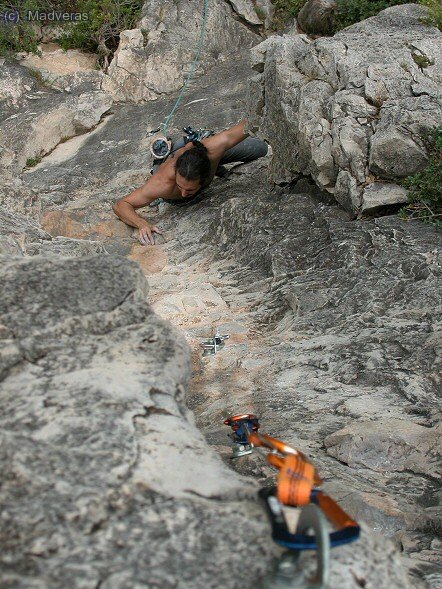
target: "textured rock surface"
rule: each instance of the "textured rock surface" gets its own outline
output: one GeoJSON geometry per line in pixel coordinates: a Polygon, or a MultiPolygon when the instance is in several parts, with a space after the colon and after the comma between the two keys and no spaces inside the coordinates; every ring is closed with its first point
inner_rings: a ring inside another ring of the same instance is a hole
{"type": "Polygon", "coordinates": [[[0,69],[0,87],[4,88],[2,92],[5,100],[1,103],[0,132],[0,177],[10,180],[23,171],[28,159],[38,158],[50,152],[60,141],[89,130],[97,125],[105,113],[109,111],[113,101],[109,94],[98,89],[89,89],[85,91],[84,84],[88,80],[80,80],[80,84],[70,91],[60,94],[60,90],[36,82],[36,78],[22,66],[16,64],[0,69]],[[11,86],[11,79],[15,79],[15,85],[11,86]]]}
{"type": "Polygon", "coordinates": [[[336,0],[308,0],[301,9],[297,17],[298,23],[303,31],[310,34],[331,34],[333,30],[333,16],[336,10],[337,6],[336,0]]]}
{"type": "Polygon", "coordinates": [[[440,458],[442,454],[441,433],[440,428],[428,428],[409,421],[390,418],[373,422],[357,422],[327,437],[325,443],[328,453],[342,462],[354,466],[358,465],[365,466],[373,470],[384,472],[400,472],[406,470],[427,475],[436,479],[441,476],[440,467],[440,458]]]}
{"type": "MultiPolygon", "coordinates": [[[[137,29],[123,32],[119,47],[110,65],[108,73],[103,82],[103,89],[109,91],[116,101],[140,102],[157,99],[162,95],[181,88],[187,77],[198,46],[201,34],[203,3],[184,0],[165,3],[160,0],[147,0],[144,5],[142,18],[137,29]]],[[[195,79],[206,72],[218,62],[223,62],[261,41],[260,35],[244,27],[234,16],[253,24],[260,24],[262,20],[257,17],[252,1],[234,1],[214,0],[209,3],[205,38],[200,62],[196,70],[195,79]]]]}
{"type": "MultiPolygon", "coordinates": [[[[442,117],[442,102],[440,90],[442,82],[442,34],[437,29],[423,25],[421,19],[426,10],[414,4],[389,8],[371,18],[343,30],[331,38],[322,38],[312,41],[304,35],[287,35],[271,37],[253,49],[253,61],[257,74],[251,84],[249,98],[250,112],[250,128],[272,143],[280,142],[282,135],[288,139],[275,153],[271,174],[276,181],[291,181],[298,173],[311,175],[319,187],[326,189],[354,216],[370,199],[371,184],[376,180],[394,180],[421,170],[427,161],[427,156],[421,137],[428,129],[438,126],[442,117]]],[[[384,204],[392,204],[388,192],[384,204]]]]}
{"type": "MultiPolygon", "coordinates": [[[[382,471],[369,458],[374,445],[380,453],[403,452],[407,432],[433,431],[439,415],[440,357],[438,350],[441,306],[440,236],[430,227],[389,217],[366,222],[349,222],[347,213],[310,195],[292,189],[268,185],[268,159],[231,169],[231,176],[215,181],[199,204],[178,209],[161,203],[141,213],[161,225],[165,236],[160,245],[142,248],[133,238],[132,230],[114,218],[110,204],[145,181],[150,165],[144,127],[153,128],[175,102],[177,95],[145,105],[114,105],[115,115],[65,152],[61,144],[35,168],[26,171],[0,191],[7,213],[2,218],[0,297],[2,400],[0,468],[5,475],[0,492],[3,509],[0,525],[2,582],[14,587],[111,589],[217,587],[255,587],[269,568],[273,550],[264,513],[254,500],[256,485],[274,483],[275,473],[258,453],[232,464],[226,429],[222,424],[225,410],[257,412],[265,431],[307,451],[326,480],[325,489],[364,525],[360,542],[333,550],[331,588],[436,589],[440,580],[435,564],[440,546],[433,532],[438,525],[437,484],[432,471],[421,475],[415,459],[410,470],[382,471]],[[345,465],[326,452],[324,442],[342,429],[392,419],[403,434],[381,444],[375,435],[356,447],[365,464],[345,465]],[[217,324],[231,336],[226,348],[214,358],[201,359],[199,343],[217,324]],[[13,253],[40,256],[11,258],[13,253]],[[180,334],[158,316],[180,328],[180,334]],[[148,276],[149,293],[142,273],[148,276]]],[[[250,74],[248,62],[237,58],[218,65],[189,91],[172,133],[188,124],[222,129],[239,121],[250,74]]],[[[322,112],[317,96],[327,95],[326,85],[317,84],[309,95],[314,110],[322,112]]],[[[273,151],[290,153],[292,137],[283,131],[273,151]]],[[[314,118],[305,107],[303,118],[314,129],[314,118]]],[[[317,168],[327,154],[313,151],[317,168]]]]}
{"type": "Polygon", "coordinates": [[[227,587],[235,566],[239,576],[244,558],[257,560],[257,571],[270,556],[265,536],[266,524],[261,510],[251,501],[221,500],[239,488],[242,482],[222,465],[196,430],[185,404],[185,388],[189,373],[189,356],[184,339],[153,313],[145,301],[147,286],[138,266],[121,258],[97,256],[71,260],[3,260],[0,283],[2,408],[1,454],[2,472],[1,504],[2,584],[18,587],[88,587],[173,586],[179,577],[181,586],[214,586],[212,568],[206,561],[208,544],[220,559],[212,565],[217,568],[224,557],[230,565],[216,575],[227,587]],[[236,525],[247,526],[258,542],[239,541],[231,550],[231,530],[236,525]]]}

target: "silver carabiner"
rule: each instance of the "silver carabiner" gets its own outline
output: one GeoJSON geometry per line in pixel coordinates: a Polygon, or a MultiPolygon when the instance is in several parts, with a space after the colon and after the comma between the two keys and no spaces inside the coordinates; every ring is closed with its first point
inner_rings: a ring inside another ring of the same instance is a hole
{"type": "Polygon", "coordinates": [[[317,566],[315,574],[311,577],[306,577],[300,566],[300,552],[293,550],[286,551],[276,562],[273,571],[263,579],[262,589],[326,589],[329,580],[330,560],[330,543],[328,526],[326,517],[320,508],[312,503],[302,508],[296,530],[296,534],[306,534],[311,528],[315,536],[317,548],[317,566]]]}

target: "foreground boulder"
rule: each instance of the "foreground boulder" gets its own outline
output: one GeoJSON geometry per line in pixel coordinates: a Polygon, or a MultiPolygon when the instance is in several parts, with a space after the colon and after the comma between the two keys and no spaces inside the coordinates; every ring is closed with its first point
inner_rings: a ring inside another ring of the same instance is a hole
{"type": "Polygon", "coordinates": [[[270,556],[264,515],[254,502],[220,501],[223,495],[233,494],[242,484],[238,476],[228,471],[207,445],[193,424],[185,403],[185,387],[190,367],[187,346],[182,337],[154,315],[145,301],[147,285],[137,265],[122,258],[95,256],[75,260],[3,259],[0,300],[2,404],[1,448],[0,459],[2,474],[0,539],[2,547],[2,580],[10,587],[94,587],[101,582],[103,587],[168,586],[179,577],[183,586],[208,586],[218,564],[207,562],[206,551],[209,540],[220,562],[226,558],[229,568],[216,574],[224,586],[233,586],[228,580],[234,570],[239,576],[245,559],[257,561],[259,570],[270,556]],[[236,527],[248,528],[255,541],[241,540],[231,547],[231,531],[236,527]]]}
{"type": "Polygon", "coordinates": [[[422,24],[426,9],[414,4],[390,7],[373,17],[345,29],[330,38],[320,38],[313,42],[305,35],[287,35],[271,37],[253,49],[255,75],[249,98],[251,112],[250,129],[276,146],[272,174],[275,181],[292,181],[298,174],[311,175],[318,186],[333,194],[338,202],[352,215],[373,210],[384,204],[392,204],[406,201],[405,191],[393,182],[423,169],[428,159],[423,139],[426,132],[439,125],[442,118],[442,99],[440,93],[442,81],[442,34],[438,29],[422,24]],[[282,146],[281,137],[287,138],[282,146]]]}
{"type": "MultiPolygon", "coordinates": [[[[274,551],[264,510],[254,501],[255,485],[225,467],[194,426],[186,404],[186,386],[190,373],[190,356],[184,339],[168,323],[155,316],[146,301],[147,285],[137,265],[122,258],[101,255],[76,259],[2,259],[0,303],[0,368],[2,407],[0,465],[2,472],[0,533],[2,582],[16,588],[91,588],[119,589],[163,587],[237,587],[237,580],[243,577],[242,587],[251,588],[269,570],[274,551]]],[[[375,589],[383,578],[393,588],[408,587],[395,547],[363,527],[362,541],[334,551],[331,582],[346,589],[357,589],[363,579],[366,587],[375,589]]]]}

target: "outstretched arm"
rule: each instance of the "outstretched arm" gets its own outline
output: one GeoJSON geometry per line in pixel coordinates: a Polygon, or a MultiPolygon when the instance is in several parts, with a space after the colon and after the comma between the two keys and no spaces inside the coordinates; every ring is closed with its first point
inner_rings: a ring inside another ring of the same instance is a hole
{"type": "Polygon", "coordinates": [[[247,122],[245,118],[236,125],[228,129],[221,133],[225,135],[226,140],[227,144],[227,150],[233,147],[245,139],[249,135],[245,131],[245,127],[247,122]]]}
{"type": "Polygon", "coordinates": [[[247,121],[244,119],[232,127],[207,138],[201,141],[205,145],[215,158],[221,158],[227,150],[233,147],[245,139],[249,134],[245,132],[245,128],[247,121]]]}
{"type": "Polygon", "coordinates": [[[135,210],[149,204],[158,198],[157,193],[158,188],[153,178],[150,178],[145,184],[114,204],[113,209],[115,213],[122,221],[131,226],[139,229],[139,240],[144,245],[155,244],[153,232],[161,234],[160,230],[138,215],[135,210]]]}

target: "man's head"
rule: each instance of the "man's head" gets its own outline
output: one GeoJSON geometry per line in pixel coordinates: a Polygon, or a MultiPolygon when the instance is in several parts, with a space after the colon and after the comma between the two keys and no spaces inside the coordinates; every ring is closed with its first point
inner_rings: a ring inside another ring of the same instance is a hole
{"type": "Polygon", "coordinates": [[[195,194],[204,184],[210,175],[211,167],[211,163],[208,157],[207,149],[203,144],[198,141],[194,140],[192,148],[187,150],[177,159],[176,166],[176,182],[181,191],[182,197],[189,197],[195,194]]]}

